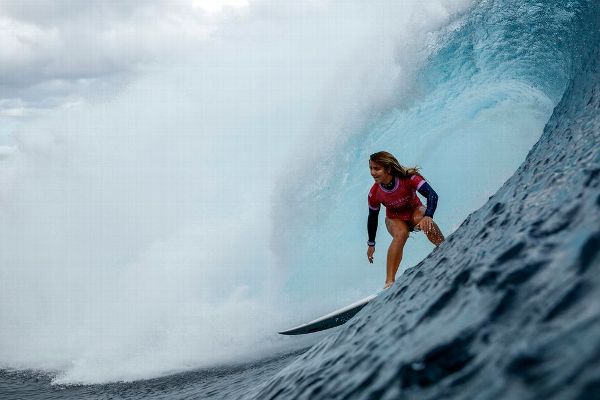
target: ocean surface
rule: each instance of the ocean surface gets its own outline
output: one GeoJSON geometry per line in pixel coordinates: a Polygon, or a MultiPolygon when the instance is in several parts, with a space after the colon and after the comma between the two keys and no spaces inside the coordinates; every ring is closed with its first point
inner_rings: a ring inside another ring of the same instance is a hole
{"type": "MultiPolygon", "coordinates": [[[[445,187],[444,173],[454,174],[453,165],[463,165],[462,176],[450,181],[481,187],[481,196],[464,198],[471,210],[459,219],[446,241],[417,264],[403,271],[392,288],[372,302],[344,326],[319,335],[307,346],[291,337],[282,350],[258,361],[230,360],[211,367],[173,369],[145,379],[105,379],[103,384],[90,384],[58,370],[7,365],[0,373],[0,399],[532,399],[600,399],[600,3],[596,1],[535,1],[481,0],[436,33],[423,63],[417,69],[411,98],[398,99],[396,106],[375,114],[358,129],[331,144],[330,158],[321,160],[324,169],[335,164],[339,173],[321,179],[302,193],[282,191],[280,197],[297,199],[289,208],[276,210],[275,215],[286,220],[288,212],[304,215],[273,238],[288,264],[318,269],[317,261],[333,257],[321,247],[327,221],[348,221],[343,216],[364,205],[368,178],[364,160],[374,146],[400,152],[410,131],[427,143],[421,161],[433,160],[449,167],[427,176],[442,193],[460,192],[461,186],[445,187]],[[495,171],[493,157],[516,157],[513,170],[495,171]],[[514,129],[532,133],[525,142],[500,133],[514,129]],[[315,207],[323,199],[340,204],[334,210],[315,207]],[[497,178],[505,175],[500,188],[486,185],[492,175],[497,178]],[[465,171],[481,169],[481,174],[464,178],[465,171]],[[448,136],[447,128],[460,133],[448,136]]],[[[310,287],[311,274],[292,267],[288,285],[290,292],[302,296],[297,287],[310,287]]],[[[364,243],[364,229],[331,239],[340,243],[339,253],[346,253],[343,242],[364,243]]],[[[452,210],[444,209],[441,195],[439,213],[452,214],[452,210]]]]}

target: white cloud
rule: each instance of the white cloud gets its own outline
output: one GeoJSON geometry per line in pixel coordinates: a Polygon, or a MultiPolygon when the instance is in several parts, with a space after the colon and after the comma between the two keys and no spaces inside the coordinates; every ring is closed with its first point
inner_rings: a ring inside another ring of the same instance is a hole
{"type": "Polygon", "coordinates": [[[26,115],[38,109],[50,108],[73,102],[75,98],[84,98],[96,89],[106,85],[118,87],[129,81],[139,68],[154,61],[177,57],[191,51],[207,38],[223,19],[222,15],[248,5],[244,0],[209,1],[197,0],[192,1],[100,2],[67,1],[55,2],[27,1],[7,1],[0,4],[0,115],[26,115]],[[15,113],[14,104],[20,104],[21,112],[15,113]]]}
{"type": "Polygon", "coordinates": [[[203,9],[210,13],[215,13],[223,11],[223,9],[228,8],[236,8],[247,7],[249,4],[248,0],[222,0],[218,1],[212,0],[193,0],[192,3],[194,7],[203,9]]]}

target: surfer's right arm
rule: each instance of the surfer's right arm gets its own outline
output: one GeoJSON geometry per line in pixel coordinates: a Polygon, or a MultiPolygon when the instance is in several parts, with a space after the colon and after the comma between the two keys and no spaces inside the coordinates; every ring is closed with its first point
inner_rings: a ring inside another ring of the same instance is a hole
{"type": "Polygon", "coordinates": [[[367,244],[371,247],[375,247],[375,240],[378,223],[379,210],[376,210],[369,208],[369,212],[367,225],[368,235],[368,240],[367,244]]]}
{"type": "Polygon", "coordinates": [[[373,263],[373,255],[375,251],[375,240],[378,222],[378,217],[381,205],[377,197],[378,188],[378,184],[374,184],[371,189],[368,196],[368,200],[369,212],[367,225],[368,235],[368,245],[367,256],[370,263],[373,263]]]}
{"type": "Polygon", "coordinates": [[[373,263],[373,255],[375,251],[375,240],[378,223],[379,210],[380,209],[376,210],[369,208],[369,212],[367,225],[368,235],[368,243],[367,241],[368,247],[367,256],[370,263],[373,263]]]}

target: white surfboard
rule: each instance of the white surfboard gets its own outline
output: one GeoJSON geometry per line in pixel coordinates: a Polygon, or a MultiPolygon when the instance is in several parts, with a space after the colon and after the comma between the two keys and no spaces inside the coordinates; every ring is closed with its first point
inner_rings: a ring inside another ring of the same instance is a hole
{"type": "Polygon", "coordinates": [[[314,320],[296,327],[280,332],[278,334],[287,335],[296,335],[312,333],[332,328],[344,324],[360,311],[360,310],[384,291],[380,291],[354,303],[325,315],[314,320]]]}

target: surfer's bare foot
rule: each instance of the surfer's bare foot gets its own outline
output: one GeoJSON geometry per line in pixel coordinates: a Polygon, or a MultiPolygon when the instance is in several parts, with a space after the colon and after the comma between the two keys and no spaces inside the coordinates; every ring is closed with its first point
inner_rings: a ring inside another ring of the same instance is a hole
{"type": "Polygon", "coordinates": [[[394,283],[393,281],[389,282],[386,282],[383,289],[387,289],[391,287],[394,283]]]}

